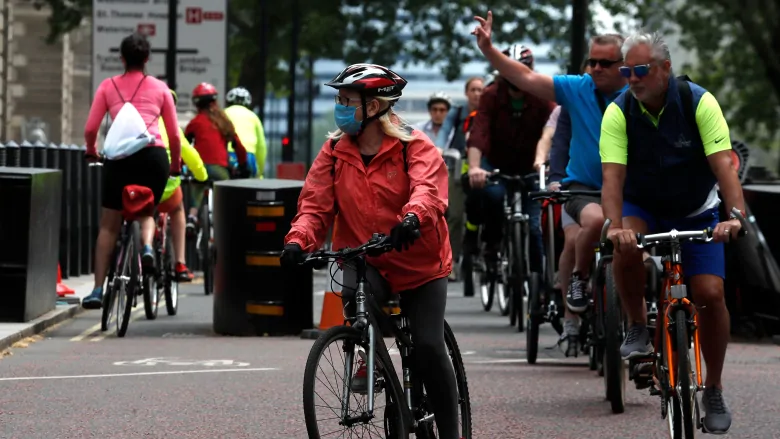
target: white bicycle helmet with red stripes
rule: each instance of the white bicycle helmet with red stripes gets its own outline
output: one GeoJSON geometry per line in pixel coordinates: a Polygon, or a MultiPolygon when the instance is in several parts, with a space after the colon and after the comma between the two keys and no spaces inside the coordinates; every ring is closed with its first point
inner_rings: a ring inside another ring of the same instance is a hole
{"type": "Polygon", "coordinates": [[[361,63],[351,65],[346,68],[325,85],[337,89],[349,89],[357,91],[363,96],[368,97],[379,97],[386,98],[394,104],[402,95],[402,91],[408,82],[399,75],[391,70],[381,65],[361,63]]]}

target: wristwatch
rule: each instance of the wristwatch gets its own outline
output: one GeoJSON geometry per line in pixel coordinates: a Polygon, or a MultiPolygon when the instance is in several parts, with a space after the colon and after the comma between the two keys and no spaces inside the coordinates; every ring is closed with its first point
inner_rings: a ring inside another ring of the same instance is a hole
{"type": "MultiPolygon", "coordinates": [[[[741,214],[743,218],[747,218],[746,212],[744,210],[738,209],[741,214]]],[[[729,217],[729,219],[738,219],[736,215],[732,212],[730,212],[729,217]]]]}

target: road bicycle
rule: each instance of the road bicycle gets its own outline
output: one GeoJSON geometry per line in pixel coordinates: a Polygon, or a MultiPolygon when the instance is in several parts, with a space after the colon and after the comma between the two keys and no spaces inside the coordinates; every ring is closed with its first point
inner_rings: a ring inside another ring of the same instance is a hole
{"type": "MultiPolygon", "coordinates": [[[[503,238],[497,254],[486,254],[484,242],[479,238],[476,251],[471,255],[464,255],[464,288],[470,288],[474,291],[479,291],[482,305],[485,311],[490,311],[495,297],[498,302],[499,311],[502,316],[510,315],[510,323],[513,327],[516,323],[520,332],[524,330],[523,320],[516,317],[523,315],[523,303],[529,271],[528,261],[530,233],[529,216],[523,209],[523,192],[534,186],[539,177],[536,173],[520,176],[503,174],[497,169],[488,175],[488,185],[504,183],[506,188],[503,205],[503,218],[502,222],[503,238]]],[[[466,291],[466,296],[471,295],[466,291]]]]}
{"type": "Polygon", "coordinates": [[[150,274],[143,274],[143,286],[144,308],[147,319],[153,320],[157,317],[160,293],[165,296],[166,311],[169,316],[177,315],[178,305],[178,284],[175,271],[175,256],[172,239],[170,232],[170,216],[166,213],[156,212],[155,222],[156,226],[153,244],[155,255],[155,272],[150,274]]]}
{"type": "MultiPolygon", "coordinates": [[[[405,439],[413,433],[419,438],[433,439],[438,437],[432,412],[424,384],[415,371],[415,348],[401,300],[401,313],[388,315],[384,313],[372,295],[366,293],[366,256],[378,256],[391,250],[388,236],[375,233],[368,242],[354,249],[346,248],[339,251],[318,251],[307,255],[303,264],[311,264],[322,268],[332,261],[342,264],[349,263],[356,266],[358,283],[355,297],[356,311],[354,316],[345,316],[345,325],[333,327],[322,333],[311,348],[304,371],[303,394],[304,415],[309,438],[353,436],[405,439]],[[395,339],[400,352],[403,384],[399,379],[388,349],[381,335],[386,328],[395,339]],[[365,389],[356,389],[355,371],[360,363],[365,364],[365,389]],[[334,406],[325,406],[328,393],[337,400],[334,406]],[[352,427],[360,431],[347,433],[352,427]],[[325,367],[332,368],[331,372],[324,372],[325,367]],[[318,392],[317,384],[323,385],[318,392]],[[323,409],[319,415],[317,409],[323,409]]],[[[459,413],[460,437],[468,439],[472,438],[471,411],[467,380],[461,354],[452,330],[445,321],[444,325],[445,341],[456,377],[459,413]]]]}
{"type": "MultiPolygon", "coordinates": [[[[528,305],[528,311],[524,317],[526,321],[526,359],[529,364],[536,364],[539,346],[539,329],[541,324],[550,323],[559,335],[558,346],[567,340],[561,322],[565,314],[564,293],[559,289],[554,288],[555,276],[559,256],[556,251],[557,245],[555,240],[556,230],[554,214],[555,205],[563,205],[571,196],[600,196],[600,191],[576,190],[547,191],[544,187],[544,170],[540,174],[540,186],[541,190],[529,193],[529,197],[534,200],[543,200],[543,209],[547,210],[547,226],[544,238],[546,256],[543,273],[531,273],[529,282],[528,305]]],[[[578,345],[582,351],[588,353],[591,359],[590,364],[593,370],[597,367],[595,342],[596,336],[592,317],[595,306],[591,305],[588,310],[580,315],[581,323],[578,345]]],[[[597,247],[594,266],[598,266],[599,252],[597,247]]],[[[566,354],[577,356],[576,350],[566,354]]]]}
{"type": "MultiPolygon", "coordinates": [[[[639,384],[645,383],[650,389],[650,394],[661,398],[661,416],[668,421],[670,436],[674,439],[693,439],[696,429],[702,428],[696,393],[704,390],[701,368],[701,353],[698,330],[699,326],[697,308],[688,292],[682,267],[682,255],[681,246],[683,241],[711,243],[713,230],[709,228],[704,230],[680,231],[673,229],[669,232],[643,235],[637,234],[637,249],[648,249],[656,247],[661,250],[663,270],[662,287],[658,292],[658,314],[647,318],[653,325],[648,325],[653,342],[654,352],[644,357],[629,359],[630,379],[639,384]],[[691,347],[693,351],[693,363],[691,359],[691,347]]],[[[747,235],[747,222],[739,210],[734,208],[731,213],[743,226],[738,236],[747,235]]],[[[619,343],[604,348],[619,355],[619,343]]],[[[607,284],[614,285],[611,270],[607,275],[607,284]]],[[[605,247],[612,251],[611,241],[604,239],[605,247]]],[[[607,219],[605,231],[611,222],[607,219]]]]}

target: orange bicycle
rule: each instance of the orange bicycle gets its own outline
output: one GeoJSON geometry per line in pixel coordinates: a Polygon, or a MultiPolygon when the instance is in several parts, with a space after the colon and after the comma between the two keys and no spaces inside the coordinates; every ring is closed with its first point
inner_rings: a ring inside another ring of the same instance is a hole
{"type": "MultiPolygon", "coordinates": [[[[671,439],[693,439],[696,429],[702,429],[696,392],[704,390],[701,367],[701,354],[698,330],[698,312],[688,293],[682,268],[681,243],[685,241],[712,242],[712,228],[695,231],[678,231],[674,229],[665,233],[643,235],[637,234],[637,248],[648,250],[662,245],[663,284],[658,297],[658,312],[648,312],[648,329],[653,340],[654,352],[647,356],[629,360],[629,379],[634,381],[638,389],[650,387],[650,394],[662,398],[662,418],[667,419],[671,439]],[[691,364],[691,344],[693,349],[693,364],[691,364]],[[665,331],[655,330],[664,327],[665,331]]],[[[745,236],[747,228],[746,220],[739,210],[733,209],[732,214],[743,224],[739,236],[745,236]]],[[[611,241],[607,240],[603,243],[611,249],[611,241]]],[[[605,225],[605,231],[611,222],[608,218],[605,225]]]]}

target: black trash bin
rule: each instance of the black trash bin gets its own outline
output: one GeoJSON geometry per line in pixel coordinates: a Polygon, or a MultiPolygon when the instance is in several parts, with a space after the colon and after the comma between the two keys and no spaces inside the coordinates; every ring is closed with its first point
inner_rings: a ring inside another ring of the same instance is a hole
{"type": "Polygon", "coordinates": [[[57,297],[56,291],[59,242],[61,172],[57,170],[1,167],[0,172],[0,205],[5,206],[0,212],[0,250],[0,280],[3,296],[3,305],[0,309],[0,322],[27,322],[43,315],[55,308],[57,297]]]}
{"type": "Polygon", "coordinates": [[[303,267],[283,270],[279,263],[284,237],[289,231],[291,221],[296,214],[298,197],[303,185],[302,181],[268,179],[246,179],[219,182],[214,185],[214,220],[217,257],[215,280],[213,325],[215,332],[226,335],[296,335],[313,326],[313,293],[312,268],[303,267]]]}

